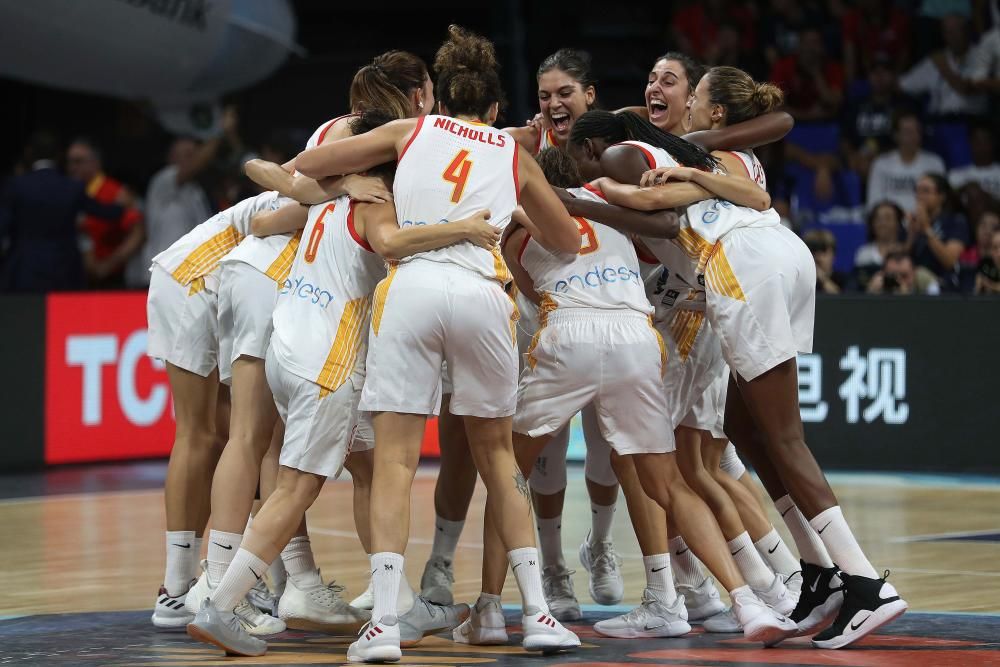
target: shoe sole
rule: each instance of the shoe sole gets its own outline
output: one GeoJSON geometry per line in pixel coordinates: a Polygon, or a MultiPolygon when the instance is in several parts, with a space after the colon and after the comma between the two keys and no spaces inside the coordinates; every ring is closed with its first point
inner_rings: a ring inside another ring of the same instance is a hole
{"type": "Polygon", "coordinates": [[[211,634],[190,622],[186,627],[186,631],[189,636],[198,641],[216,646],[224,651],[227,656],[258,657],[262,656],[266,654],[267,648],[258,653],[240,651],[232,648],[219,640],[211,634]]]}
{"type": "Polygon", "coordinates": [[[457,643],[469,645],[484,646],[506,645],[508,642],[508,636],[505,628],[480,628],[479,637],[479,641],[474,642],[470,641],[468,637],[461,633],[456,628],[452,634],[453,640],[457,643]]]}
{"type": "Polygon", "coordinates": [[[766,646],[776,644],[790,636],[790,633],[796,629],[795,627],[785,628],[768,624],[747,632],[745,625],[744,628],[744,636],[746,640],[753,642],[758,642],[762,643],[766,646]]]}
{"type": "Polygon", "coordinates": [[[159,629],[181,629],[194,620],[196,614],[192,614],[183,617],[169,618],[166,619],[159,617],[154,613],[151,619],[152,624],[159,629]]]}
{"type": "Polygon", "coordinates": [[[623,639],[652,638],[674,638],[683,636],[691,632],[691,628],[689,624],[687,629],[682,631],[678,629],[671,630],[667,632],[659,631],[641,631],[637,630],[619,631],[610,631],[604,630],[595,625],[594,630],[597,634],[605,637],[623,639]]]}
{"type": "Polygon", "coordinates": [[[522,645],[525,650],[531,652],[540,652],[544,655],[572,650],[580,646],[579,639],[575,642],[563,643],[551,643],[552,637],[544,636],[527,637],[523,639],[522,645]]]}
{"type": "Polygon", "coordinates": [[[281,620],[285,622],[287,628],[298,630],[320,632],[333,635],[357,635],[361,627],[369,621],[365,620],[348,623],[330,623],[297,617],[281,617],[281,620]]]}
{"type": "Polygon", "coordinates": [[[907,611],[908,605],[903,599],[880,606],[864,623],[862,628],[824,641],[811,641],[814,647],[824,649],[837,649],[845,647],[858,641],[883,626],[895,620],[907,611]]]}
{"type": "Polygon", "coordinates": [[[383,647],[375,647],[367,651],[367,655],[363,657],[361,656],[348,654],[348,658],[349,662],[358,663],[390,663],[399,662],[402,656],[400,648],[395,646],[385,646],[383,647]]]}
{"type": "MultiPolygon", "coordinates": [[[[812,611],[802,622],[798,624],[799,628],[798,632],[792,636],[797,637],[818,634],[833,624],[840,609],[843,603],[843,594],[841,593],[835,603],[829,606],[825,603],[812,611]],[[818,617],[813,616],[818,610],[822,614],[818,617]]],[[[827,600],[833,599],[833,596],[827,600]]]]}

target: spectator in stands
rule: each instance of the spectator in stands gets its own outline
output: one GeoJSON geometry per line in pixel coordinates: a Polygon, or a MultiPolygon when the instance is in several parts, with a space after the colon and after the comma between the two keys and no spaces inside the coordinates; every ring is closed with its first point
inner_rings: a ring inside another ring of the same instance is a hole
{"type": "Polygon", "coordinates": [[[985,210],[976,219],[973,236],[974,243],[970,244],[960,256],[959,260],[960,268],[960,280],[962,292],[972,292],[977,281],[976,276],[980,270],[981,262],[990,256],[993,233],[1000,229],[1000,215],[994,210],[985,210]]]}
{"type": "Polygon", "coordinates": [[[910,256],[903,251],[893,251],[886,258],[882,270],[874,275],[868,285],[867,292],[871,294],[892,294],[907,295],[912,294],[935,295],[940,294],[940,287],[937,280],[932,273],[925,268],[916,266],[910,256]]]}
{"type": "Polygon", "coordinates": [[[993,231],[991,237],[990,254],[981,260],[976,277],[975,294],[1000,294],[1000,229],[993,231]]]}
{"type": "Polygon", "coordinates": [[[810,27],[801,32],[796,54],[784,57],[773,64],[769,79],[784,90],[787,110],[798,120],[826,120],[834,117],[840,109],[843,100],[844,82],[843,68],[839,63],[827,56],[821,32],[818,28],[810,27]]]}
{"type": "Polygon", "coordinates": [[[969,35],[967,18],[957,15],[949,15],[941,19],[941,29],[945,48],[926,57],[900,78],[900,89],[911,95],[929,95],[927,110],[931,116],[977,115],[985,113],[988,101],[985,96],[975,91],[968,81],[974,70],[975,61],[969,35]]]}
{"type": "Polygon", "coordinates": [[[894,202],[884,201],[872,208],[867,217],[868,242],[858,248],[854,260],[854,267],[857,283],[862,288],[866,287],[872,275],[881,269],[888,254],[901,249],[901,243],[904,237],[904,213],[894,202]]]}
{"type": "Polygon", "coordinates": [[[837,294],[845,289],[847,281],[844,275],[834,271],[836,244],[833,234],[829,230],[815,229],[806,233],[803,237],[804,242],[811,252],[815,262],[817,279],[816,288],[818,293],[837,294]]]}
{"type": "Polygon", "coordinates": [[[992,29],[983,34],[974,50],[968,75],[970,84],[976,91],[993,95],[1000,93],[1000,25],[995,25],[992,29]]]}
{"type": "Polygon", "coordinates": [[[763,47],[767,66],[772,67],[781,59],[796,53],[799,47],[802,31],[810,27],[823,26],[827,20],[824,9],[816,2],[797,0],[770,0],[761,12],[758,23],[760,27],[760,43],[763,47]]]}
{"type": "Polygon", "coordinates": [[[724,64],[720,56],[731,53],[734,46],[736,52],[752,53],[756,46],[755,10],[749,3],[720,0],[696,0],[676,10],[671,21],[671,33],[676,49],[701,61],[719,65],[724,64]],[[730,39],[733,33],[737,36],[735,46],[730,39]]]}
{"type": "Polygon", "coordinates": [[[1000,201],[1000,164],[994,160],[994,137],[992,131],[986,126],[982,124],[976,124],[969,129],[969,137],[973,164],[951,169],[948,174],[950,184],[957,192],[969,185],[973,183],[989,195],[992,199],[1000,201]]]}
{"type": "Polygon", "coordinates": [[[219,140],[215,139],[200,144],[191,138],[176,138],[169,151],[168,164],[154,175],[147,190],[145,212],[147,238],[140,253],[134,256],[128,267],[126,279],[129,287],[142,288],[149,285],[149,268],[154,257],[198,224],[209,218],[212,212],[205,192],[195,179],[209,166],[218,148],[219,140]]]}
{"type": "Polygon", "coordinates": [[[944,175],[931,173],[920,177],[916,186],[917,205],[907,218],[907,231],[905,247],[912,257],[916,265],[925,267],[938,277],[945,291],[959,291],[958,259],[969,242],[968,224],[965,216],[955,210],[952,191],[944,175]]]}
{"type": "Polygon", "coordinates": [[[916,206],[915,187],[921,175],[930,173],[943,174],[946,170],[943,160],[936,154],[922,150],[922,126],[918,117],[911,112],[905,112],[896,118],[894,128],[896,149],[882,154],[872,163],[867,183],[867,205],[869,209],[878,203],[888,200],[894,202],[906,212],[912,212],[916,206]]]}
{"type": "Polygon", "coordinates": [[[846,8],[841,19],[841,31],[843,39],[843,56],[847,80],[852,81],[861,78],[878,64],[884,64],[894,74],[903,70],[908,61],[910,49],[910,20],[908,15],[891,0],[858,0],[853,7],[846,8]]]}
{"type": "Polygon", "coordinates": [[[0,197],[0,247],[5,249],[0,268],[0,284],[4,291],[40,292],[80,289],[84,284],[82,264],[77,235],[77,215],[84,213],[112,220],[120,218],[125,211],[122,206],[101,204],[86,194],[83,184],[67,177],[57,169],[56,160],[60,153],[59,143],[51,133],[39,132],[31,138],[25,152],[24,162],[30,169],[6,182],[0,197]]]}
{"type": "Polygon", "coordinates": [[[872,162],[878,154],[891,149],[893,140],[893,117],[903,110],[914,108],[913,100],[898,92],[896,77],[889,54],[880,53],[873,56],[868,74],[869,90],[867,96],[853,100],[842,115],[841,148],[848,166],[859,174],[863,181],[867,179],[872,162]]]}
{"type": "MultiPolygon", "coordinates": [[[[83,233],[87,236],[83,255],[84,267],[91,288],[124,288],[124,270],[129,259],[139,251],[145,239],[144,227],[141,216],[136,209],[129,209],[121,218],[110,220],[88,215],[83,220],[83,233]]],[[[71,143],[67,151],[67,172],[70,177],[84,184],[88,194],[99,202],[107,204],[126,202],[132,198],[122,183],[104,174],[101,153],[92,139],[79,138],[71,143]]]]}

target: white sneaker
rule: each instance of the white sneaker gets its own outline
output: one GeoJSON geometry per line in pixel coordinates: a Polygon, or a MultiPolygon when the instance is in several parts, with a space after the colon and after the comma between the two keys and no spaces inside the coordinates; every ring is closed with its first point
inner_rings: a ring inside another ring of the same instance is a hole
{"type": "Polygon", "coordinates": [[[551,615],[560,621],[572,621],[582,619],[582,613],[573,589],[572,578],[573,571],[567,569],[563,566],[548,566],[543,569],[542,575],[543,593],[550,610],[551,615]]]}
{"type": "Polygon", "coordinates": [[[358,609],[370,611],[374,608],[374,603],[373,585],[370,578],[369,583],[365,591],[353,600],[351,601],[350,606],[358,609]]]}
{"type": "Polygon", "coordinates": [[[453,640],[458,643],[477,645],[499,645],[506,644],[508,640],[504,615],[499,601],[493,600],[484,600],[480,597],[470,611],[470,616],[453,631],[453,640]]]}
{"type": "Polygon", "coordinates": [[[680,584],[676,585],[677,594],[684,597],[688,615],[688,620],[692,622],[701,621],[723,612],[726,608],[722,601],[712,578],[708,577],[697,587],[680,584]]]}
{"type": "Polygon", "coordinates": [[[432,556],[427,562],[421,580],[421,589],[420,596],[434,604],[441,605],[452,605],[454,601],[452,589],[454,582],[453,562],[441,556],[432,556]]]}
{"type": "Polygon", "coordinates": [[[620,566],[622,561],[615,551],[613,543],[609,541],[590,544],[590,534],[580,546],[579,555],[581,563],[590,575],[589,582],[589,592],[595,603],[602,605],[615,605],[622,601],[624,593],[623,581],[620,566]]]}
{"type": "Polygon", "coordinates": [[[446,631],[452,631],[470,616],[470,608],[467,604],[449,605],[434,605],[419,595],[414,597],[413,605],[409,611],[398,615],[398,620],[401,646],[406,647],[416,646],[425,636],[446,631]]]}
{"type": "Polygon", "coordinates": [[[347,655],[350,662],[396,662],[401,659],[400,634],[397,618],[391,615],[386,615],[375,624],[368,623],[362,630],[357,640],[350,645],[347,655]]]}
{"type": "Polygon", "coordinates": [[[526,651],[540,651],[545,654],[572,649],[580,646],[580,641],[576,634],[564,627],[552,616],[537,609],[529,608],[522,617],[523,638],[522,645],[526,651]]]}
{"type": "Polygon", "coordinates": [[[634,638],[677,637],[689,633],[691,628],[687,621],[687,611],[682,597],[678,596],[673,604],[669,606],[660,601],[651,590],[645,588],[640,606],[623,615],[601,621],[593,626],[598,634],[609,637],[629,639],[634,638]]]}
{"type": "MultiPolygon", "coordinates": [[[[151,617],[151,621],[155,627],[167,629],[184,627],[194,619],[198,607],[195,608],[195,612],[189,611],[186,607],[186,601],[187,591],[176,596],[171,596],[165,586],[161,586],[154,604],[154,609],[151,617]]],[[[196,583],[193,579],[189,585],[189,589],[196,583]]]]}
{"type": "Polygon", "coordinates": [[[263,580],[259,580],[247,594],[247,600],[256,608],[263,613],[274,617],[278,617],[279,597],[274,595],[263,580]]]}
{"type": "Polygon", "coordinates": [[[789,619],[771,609],[755,595],[749,587],[744,587],[731,593],[733,605],[732,609],[737,619],[743,627],[744,638],[750,641],[772,645],[782,639],[793,635],[797,629],[796,624],[789,619]]]}
{"type": "Polygon", "coordinates": [[[233,611],[234,614],[248,634],[256,637],[276,634],[287,630],[286,623],[282,620],[261,612],[244,597],[233,611]]]}
{"type": "MultiPolygon", "coordinates": [[[[353,634],[370,619],[370,613],[350,606],[340,596],[344,588],[332,581],[326,585],[320,584],[306,587],[295,581],[295,577],[289,576],[286,582],[285,590],[279,602],[279,617],[294,629],[319,631],[331,634],[353,634]]],[[[395,633],[398,645],[398,626],[395,633]]]]}
{"type": "Polygon", "coordinates": [[[797,603],[800,596],[803,583],[803,575],[801,571],[794,572],[785,579],[785,585],[788,591],[789,595],[793,597],[797,603]]]}
{"type": "Polygon", "coordinates": [[[196,615],[200,610],[205,599],[211,597],[216,587],[209,583],[207,572],[207,561],[202,560],[201,564],[202,570],[201,574],[191,587],[186,595],[184,605],[188,612],[196,615]]]}
{"type": "Polygon", "coordinates": [[[758,598],[779,614],[783,616],[789,616],[794,611],[797,600],[790,595],[780,575],[776,574],[770,586],[765,590],[753,590],[758,598]]]}
{"type": "Polygon", "coordinates": [[[706,633],[743,633],[743,628],[731,608],[705,619],[701,624],[706,633]]]}

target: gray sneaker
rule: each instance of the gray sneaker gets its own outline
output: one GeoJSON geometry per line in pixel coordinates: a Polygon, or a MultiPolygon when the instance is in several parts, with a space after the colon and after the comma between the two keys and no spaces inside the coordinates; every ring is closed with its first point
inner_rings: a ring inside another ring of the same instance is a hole
{"type": "Polygon", "coordinates": [[[420,642],[425,636],[454,629],[468,618],[470,614],[470,608],[468,604],[447,605],[443,606],[432,604],[423,597],[419,595],[414,597],[414,604],[410,610],[399,616],[400,642],[401,646],[406,647],[413,646],[420,642]]]}
{"type": "Polygon", "coordinates": [[[224,650],[227,655],[233,655],[253,657],[265,655],[267,648],[267,643],[248,634],[234,613],[215,608],[209,600],[205,599],[193,621],[186,626],[187,634],[196,640],[214,645],[224,650]]]}
{"type": "Polygon", "coordinates": [[[420,595],[433,604],[442,605],[450,605],[454,602],[452,590],[454,581],[453,563],[441,556],[432,556],[427,562],[421,580],[421,590],[420,595]]]}
{"type": "Polygon", "coordinates": [[[257,609],[264,614],[277,618],[279,599],[271,593],[265,582],[261,578],[247,594],[247,600],[257,609]]]}
{"type": "Polygon", "coordinates": [[[566,569],[565,566],[551,565],[544,567],[542,573],[543,593],[549,608],[550,614],[557,620],[563,622],[578,620],[582,618],[582,613],[573,589],[572,576],[576,571],[566,569]]]}

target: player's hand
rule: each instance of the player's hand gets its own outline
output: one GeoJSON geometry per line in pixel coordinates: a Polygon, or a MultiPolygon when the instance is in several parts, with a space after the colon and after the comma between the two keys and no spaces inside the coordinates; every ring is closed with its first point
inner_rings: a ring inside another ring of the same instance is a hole
{"type": "Polygon", "coordinates": [[[466,239],[476,245],[485,249],[490,250],[495,247],[499,243],[502,231],[488,222],[491,217],[490,211],[485,209],[479,211],[472,216],[459,221],[463,226],[464,234],[466,239]]]}
{"type": "Polygon", "coordinates": [[[370,203],[383,203],[392,201],[392,194],[386,187],[384,181],[380,178],[363,176],[355,174],[344,176],[343,189],[352,198],[358,201],[370,203]]]}
{"type": "Polygon", "coordinates": [[[696,170],[690,167],[661,167],[645,172],[640,181],[640,187],[647,187],[664,184],[670,181],[692,181],[696,170]]]}

